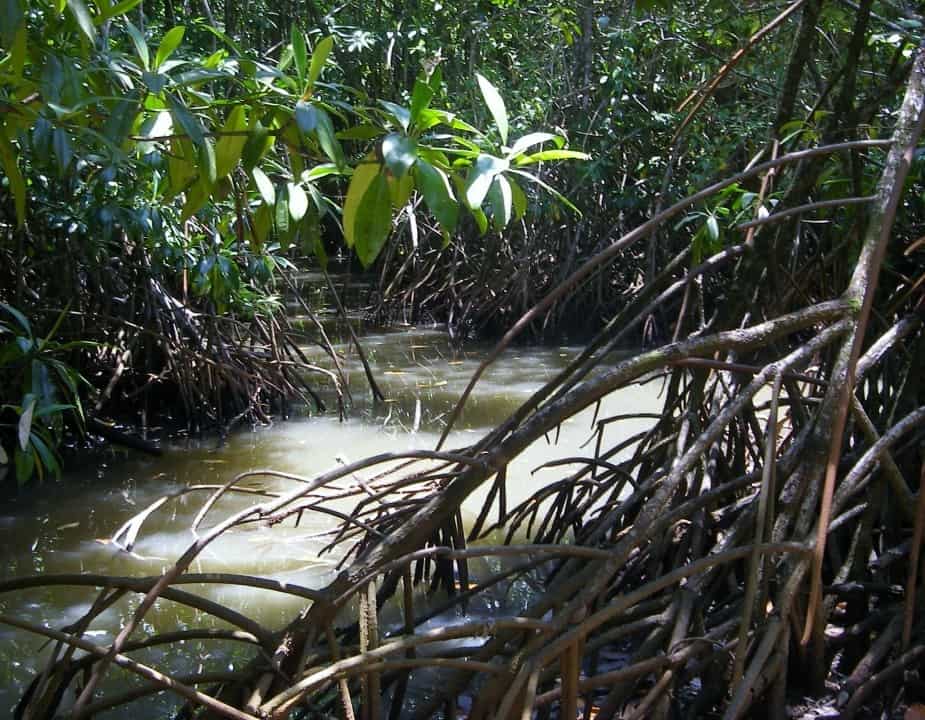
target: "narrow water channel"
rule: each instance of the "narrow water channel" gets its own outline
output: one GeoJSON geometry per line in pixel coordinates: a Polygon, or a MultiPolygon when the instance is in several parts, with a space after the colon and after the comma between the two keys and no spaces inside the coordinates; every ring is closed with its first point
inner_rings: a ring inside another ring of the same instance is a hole
{"type": "MultiPolygon", "coordinates": [[[[365,330],[362,342],[387,401],[373,406],[361,365],[350,343],[338,344],[353,397],[353,406],[344,422],[331,414],[296,418],[258,429],[239,431],[221,445],[215,438],[171,444],[161,459],[125,455],[66,476],[57,484],[11,506],[0,507],[0,545],[3,549],[2,579],[39,574],[88,573],[140,576],[159,575],[191,542],[190,524],[206,493],[194,493],[169,502],[147,520],[131,555],[106,541],[130,517],[160,497],[191,485],[222,484],[241,471],[270,468],[309,477],[338,464],[381,452],[434,447],[447,416],[487,348],[481,345],[452,348],[441,328],[395,327],[365,330]]],[[[320,555],[336,519],[325,516],[304,516],[298,526],[254,526],[227,534],[205,551],[190,570],[194,572],[242,572],[319,588],[331,579],[339,556],[334,552],[320,555]]],[[[450,440],[449,447],[469,445],[515,409],[579,351],[572,347],[518,347],[506,352],[480,382],[450,440]]],[[[528,450],[509,470],[509,506],[565,472],[561,468],[532,471],[549,459],[585,454],[579,449],[591,436],[592,410],[565,423],[556,442],[541,443],[528,450]]],[[[0,612],[59,629],[81,618],[98,592],[92,588],[61,586],[0,594],[0,612]]],[[[0,717],[7,715],[49,651],[42,639],[0,626],[0,717]]],[[[240,610],[271,628],[281,627],[302,604],[297,598],[272,592],[211,585],[183,587],[240,610]]],[[[213,641],[199,641],[185,658],[170,658],[154,647],[138,653],[138,659],[178,673],[190,672],[190,657],[198,667],[233,667],[242,660],[233,649],[213,641]]],[[[145,632],[221,625],[212,618],[167,601],[159,601],[145,621],[145,632]]],[[[655,409],[657,385],[628,388],[610,397],[600,415],[655,409]]],[[[95,621],[87,637],[100,645],[110,642],[138,601],[137,595],[120,601],[95,621]]],[[[136,719],[163,717],[167,698],[140,701],[136,719]]],[[[494,607],[470,607],[469,614],[505,612],[524,600],[509,595],[498,599],[494,607]]],[[[647,423],[628,420],[613,430],[626,437],[639,431],[647,423]]],[[[474,517],[482,495],[477,493],[464,508],[474,517]]],[[[286,481],[266,480],[267,489],[292,489],[286,481]]],[[[232,499],[221,506],[226,513],[248,500],[232,499]]],[[[305,348],[321,364],[326,357],[318,348],[305,348]]]]}

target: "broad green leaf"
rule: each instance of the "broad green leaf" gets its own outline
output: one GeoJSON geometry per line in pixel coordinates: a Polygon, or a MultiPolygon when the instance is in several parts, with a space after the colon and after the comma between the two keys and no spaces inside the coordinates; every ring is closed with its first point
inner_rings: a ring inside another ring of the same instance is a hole
{"type": "Polygon", "coordinates": [[[414,188],[414,181],[410,173],[406,173],[400,177],[396,177],[388,173],[387,180],[389,187],[392,206],[397,209],[404,207],[408,203],[411,193],[414,188]]]}
{"type": "Polygon", "coordinates": [[[471,209],[479,208],[484,200],[496,175],[508,169],[509,164],[506,160],[485,154],[480,154],[472,167],[466,181],[466,202],[471,209]]]}
{"type": "Polygon", "coordinates": [[[24,314],[16,308],[5,303],[0,302],[0,309],[4,310],[14,317],[14,318],[28,337],[32,337],[32,333],[30,323],[24,314]]]}
{"type": "Polygon", "coordinates": [[[415,140],[405,135],[397,133],[389,133],[382,141],[381,147],[382,155],[386,165],[392,174],[397,178],[403,177],[414,164],[417,158],[417,144],[415,140]]]}
{"type": "Polygon", "coordinates": [[[197,175],[197,170],[195,160],[196,155],[194,147],[188,139],[182,138],[174,138],[171,142],[171,151],[168,157],[168,167],[170,179],[169,187],[173,196],[185,190],[197,175]]]}
{"type": "Polygon", "coordinates": [[[210,197],[212,186],[208,183],[206,179],[201,177],[186,191],[186,200],[181,212],[181,222],[184,222],[190,218],[204,206],[210,197]]]}
{"type": "Polygon", "coordinates": [[[45,468],[53,473],[56,477],[60,477],[60,467],[54,454],[38,433],[32,433],[30,440],[33,447],[36,451],[40,459],[41,463],[45,468]]]}
{"type": "Polygon", "coordinates": [[[16,469],[17,484],[22,485],[26,483],[32,475],[34,469],[35,463],[34,453],[30,450],[24,451],[17,447],[15,451],[14,457],[16,469]]]}
{"type": "Polygon", "coordinates": [[[313,104],[304,100],[299,100],[296,104],[294,115],[298,127],[303,133],[308,134],[314,131],[318,124],[318,111],[313,104]]]}
{"type": "Polygon", "coordinates": [[[342,147],[336,137],[332,121],[328,113],[319,108],[317,116],[317,126],[315,130],[318,138],[319,143],[327,157],[339,167],[343,167],[346,163],[342,147]]]}
{"type": "Polygon", "coordinates": [[[514,212],[513,216],[515,220],[519,220],[525,215],[528,205],[528,201],[526,195],[517,182],[510,180],[509,182],[512,194],[513,208],[514,212]]]}
{"type": "Polygon", "coordinates": [[[84,0],[67,0],[67,6],[71,12],[81,30],[86,36],[88,40],[92,43],[96,42],[97,34],[93,19],[83,1],[84,0]]]}
{"type": "Polygon", "coordinates": [[[22,410],[18,424],[18,437],[20,448],[24,451],[27,449],[32,426],[33,415],[37,402],[37,398],[31,393],[27,393],[23,398],[23,403],[22,410]]]}
{"type": "MultiPolygon", "coordinates": [[[[282,242],[283,237],[288,235],[290,228],[290,215],[288,199],[286,188],[282,187],[280,192],[276,195],[275,212],[275,222],[278,235],[282,242]]],[[[285,251],[289,246],[280,248],[285,251]]]]}
{"type": "Polygon", "coordinates": [[[452,191],[450,183],[445,173],[428,162],[419,158],[415,167],[415,175],[418,187],[428,208],[444,230],[451,233],[455,231],[458,220],[459,208],[452,191]]]}
{"type": "Polygon", "coordinates": [[[357,255],[364,267],[369,267],[375,260],[385,243],[391,231],[392,207],[388,184],[384,173],[379,172],[371,181],[359,204],[359,212],[354,221],[354,238],[357,255]]]}
{"type": "Polygon", "coordinates": [[[107,140],[117,147],[122,145],[132,128],[139,109],[139,100],[135,93],[121,97],[116,103],[104,127],[103,133],[107,140]]]}
{"type": "Polygon", "coordinates": [[[588,160],[590,156],[585,153],[577,151],[561,149],[542,151],[530,155],[518,157],[515,161],[517,165],[524,165],[543,161],[566,160],[571,159],[588,160]]]}
{"type": "Polygon", "coordinates": [[[480,236],[484,236],[487,232],[489,227],[488,219],[484,212],[479,208],[469,209],[476,222],[480,236]]]}
{"type": "Polygon", "coordinates": [[[706,222],[706,226],[709,237],[714,242],[719,240],[720,234],[720,230],[716,216],[712,215],[708,215],[706,222]]]}
{"type": "Polygon", "coordinates": [[[308,199],[307,195],[301,186],[295,183],[290,183],[287,185],[288,199],[288,208],[293,221],[297,223],[302,220],[308,209],[308,199]]]}
{"type": "Polygon", "coordinates": [[[501,230],[508,225],[512,216],[512,193],[510,185],[505,177],[499,174],[494,179],[488,193],[488,198],[491,205],[493,224],[496,230],[501,230]]]}
{"type": "Polygon", "coordinates": [[[367,140],[379,137],[385,133],[384,129],[372,125],[362,124],[344,130],[338,131],[336,137],[341,140],[367,140]]]}
{"type": "Polygon", "coordinates": [[[198,155],[200,171],[207,184],[211,187],[217,182],[217,164],[215,150],[212,141],[208,138],[204,138],[202,144],[198,146],[198,155]]]}
{"type": "Polygon", "coordinates": [[[355,244],[355,225],[362,201],[369,187],[376,177],[380,175],[380,166],[371,152],[356,168],[352,176],[344,202],[343,211],[343,225],[346,247],[353,248],[355,244]]]}
{"type": "Polygon", "coordinates": [[[307,92],[311,92],[315,84],[322,72],[328,57],[333,47],[334,41],[333,36],[327,36],[319,41],[312,54],[310,66],[307,77],[307,92]]]}
{"type": "Polygon", "coordinates": [[[222,128],[222,134],[217,143],[215,152],[216,158],[216,177],[222,178],[228,175],[236,166],[248,139],[248,135],[230,133],[244,133],[247,129],[247,120],[244,105],[236,105],[231,111],[222,128]]]}
{"type": "Polygon", "coordinates": [[[264,202],[268,206],[273,206],[276,201],[276,195],[274,186],[272,182],[260,167],[254,167],[252,170],[252,175],[256,186],[264,202]]]}
{"type": "Polygon", "coordinates": [[[508,159],[512,159],[526,151],[530,146],[552,141],[561,146],[564,139],[560,136],[544,132],[530,133],[521,137],[513,144],[508,155],[508,159]]]}
{"type": "Polygon", "coordinates": [[[171,110],[171,113],[175,122],[188,136],[191,141],[197,146],[201,145],[204,141],[204,130],[199,120],[173,95],[167,95],[167,102],[171,110]]]}
{"type": "Polygon", "coordinates": [[[509,129],[507,112],[503,99],[497,90],[485,77],[476,72],[476,76],[480,90],[488,108],[494,120],[503,144],[507,143],[509,129]]]}
{"type": "Polygon", "coordinates": [[[263,204],[257,210],[254,214],[252,227],[253,231],[252,235],[254,242],[254,248],[255,252],[261,252],[267,240],[272,223],[273,217],[272,211],[270,206],[263,204]]]}
{"type": "Polygon", "coordinates": [[[97,26],[101,25],[109,19],[123,15],[133,9],[143,1],[141,0],[123,0],[110,6],[109,7],[108,2],[98,3],[100,10],[100,14],[93,20],[97,26]]]}
{"type": "Polygon", "coordinates": [[[10,69],[13,77],[17,80],[21,78],[27,55],[28,29],[25,24],[21,24],[16,31],[11,50],[9,55],[10,61],[10,69]]]}
{"type": "Polygon", "coordinates": [[[410,120],[411,124],[416,124],[423,110],[427,108],[434,95],[434,91],[431,87],[420,74],[415,82],[412,94],[412,98],[410,112],[410,120]]]}
{"type": "Polygon", "coordinates": [[[262,125],[259,121],[256,121],[246,141],[241,154],[242,165],[246,171],[250,171],[269,149],[273,146],[274,138],[270,136],[267,128],[262,125]]]}
{"type": "Polygon", "coordinates": [[[293,58],[300,85],[304,87],[305,83],[308,59],[306,42],[304,35],[295,22],[291,27],[291,38],[293,58]]]}
{"type": "Polygon", "coordinates": [[[333,163],[325,163],[316,166],[309,170],[305,171],[302,175],[303,180],[309,181],[332,175],[340,175],[345,173],[333,163]]]}
{"type": "Polygon", "coordinates": [[[391,102],[380,100],[379,102],[399,124],[407,133],[411,120],[411,114],[409,109],[391,102]]]}
{"type": "Polygon", "coordinates": [[[156,70],[174,53],[182,41],[185,31],[185,26],[176,26],[165,34],[159,46],[155,56],[155,60],[153,68],[156,70]]]}
{"type": "Polygon", "coordinates": [[[134,45],[137,54],[145,71],[150,71],[150,59],[148,47],[144,37],[140,30],[134,25],[130,21],[126,21],[126,28],[134,45]]]}
{"type": "Polygon", "coordinates": [[[0,162],[2,162],[3,169],[9,180],[10,189],[13,196],[18,228],[22,228],[25,223],[26,197],[26,184],[18,165],[18,157],[12,145],[5,134],[5,128],[0,127],[0,162]]]}

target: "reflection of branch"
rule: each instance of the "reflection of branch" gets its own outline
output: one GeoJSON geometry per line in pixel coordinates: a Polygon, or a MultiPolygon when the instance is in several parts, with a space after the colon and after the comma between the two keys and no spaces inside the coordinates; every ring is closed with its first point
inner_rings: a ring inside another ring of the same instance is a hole
{"type": "Polygon", "coordinates": [[[155,683],[161,688],[170,690],[184,697],[195,704],[203,706],[217,713],[221,716],[235,720],[257,720],[254,716],[243,712],[217,699],[198,691],[175,678],[136,661],[120,653],[111,654],[108,649],[68,633],[61,632],[2,614],[0,614],[0,623],[15,627],[62,642],[100,657],[107,657],[118,666],[137,674],[155,683]]]}

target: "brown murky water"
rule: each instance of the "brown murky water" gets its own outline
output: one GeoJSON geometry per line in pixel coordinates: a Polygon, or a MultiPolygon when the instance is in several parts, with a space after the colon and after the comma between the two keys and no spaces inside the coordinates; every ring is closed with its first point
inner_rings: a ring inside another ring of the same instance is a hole
{"type": "MultiPolygon", "coordinates": [[[[444,421],[486,348],[451,349],[441,329],[405,328],[366,332],[363,343],[388,402],[372,407],[360,364],[348,344],[341,345],[355,403],[344,422],[330,416],[306,417],[236,434],[220,447],[214,439],[175,445],[160,459],[126,456],[70,476],[17,505],[0,508],[0,546],[4,552],[0,578],[45,573],[96,573],[139,576],[160,574],[192,540],[189,526],[205,495],[200,493],[170,501],[146,522],[132,555],[103,542],[130,517],[161,496],[192,484],[221,484],[240,471],[269,468],[310,476],[341,463],[384,451],[434,447],[444,421]]],[[[327,540],[319,536],[336,522],[328,516],[304,516],[299,526],[250,527],[229,533],[207,548],[190,570],[197,572],[243,572],[319,588],[331,579],[338,557],[334,554],[318,555],[327,540]]],[[[579,351],[574,347],[513,348],[484,376],[468,404],[448,446],[467,445],[507,415],[579,351]]],[[[537,443],[508,469],[510,505],[565,472],[562,468],[531,472],[548,459],[576,455],[591,435],[591,410],[563,425],[557,444],[537,443]]],[[[97,592],[90,588],[56,587],[0,594],[0,611],[49,627],[62,628],[85,614],[97,592]]],[[[0,714],[6,715],[48,652],[41,639],[0,626],[0,714]]],[[[302,605],[297,599],[274,592],[211,585],[183,587],[238,609],[271,628],[280,627],[302,605]]],[[[178,673],[197,668],[230,668],[247,657],[216,641],[190,643],[184,658],[167,657],[164,650],[150,648],[137,654],[138,659],[178,673]]],[[[145,620],[144,632],[221,625],[214,619],[168,601],[160,601],[145,620]]],[[[629,388],[609,397],[601,415],[654,410],[657,386],[629,388]]],[[[87,638],[99,644],[108,644],[139,600],[136,595],[110,608],[93,624],[87,638]]],[[[514,611],[526,600],[528,588],[469,607],[469,616],[514,611]]],[[[136,719],[162,717],[170,700],[162,697],[138,701],[136,719]]],[[[612,438],[632,435],[644,424],[630,421],[612,425],[612,438]]],[[[240,507],[247,500],[231,499],[218,508],[215,517],[240,507]]],[[[478,510],[481,494],[477,493],[465,506],[471,514],[478,510]]],[[[115,686],[128,682],[118,669],[109,673],[115,686]]],[[[292,488],[284,481],[262,483],[272,489],[292,488]]],[[[311,350],[320,363],[324,354],[311,350]]]]}

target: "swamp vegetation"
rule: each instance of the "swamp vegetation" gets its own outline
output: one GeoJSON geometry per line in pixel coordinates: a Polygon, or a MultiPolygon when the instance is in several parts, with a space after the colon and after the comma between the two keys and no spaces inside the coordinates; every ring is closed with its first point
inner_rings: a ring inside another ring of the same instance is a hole
{"type": "MultiPolygon", "coordinates": [[[[799,717],[815,702],[844,717],[898,717],[925,700],[919,672],[925,653],[920,550],[925,532],[925,197],[922,132],[925,124],[925,36],[919,7],[901,2],[801,0],[785,3],[441,3],[383,4],[123,2],[119,4],[6,0],[0,66],[1,253],[0,470],[20,493],[52,493],[60,443],[98,428],[128,436],[154,418],[219,432],[285,415],[294,402],[322,412],[327,383],[342,414],[351,411],[341,351],[297,286],[299,266],[310,256],[333,291],[327,257],[346,256],[371,284],[363,309],[371,318],[445,322],[454,343],[477,337],[492,341],[431,446],[347,460],[316,474],[251,469],[211,487],[183,488],[132,514],[108,541],[129,554],[157,514],[193,498],[199,502],[184,547],[153,577],[43,574],[0,580],[3,594],[63,584],[97,588],[78,621],[36,623],[3,611],[0,622],[50,639],[48,654],[15,711],[26,718],[123,713],[155,692],[176,695],[178,718],[405,717],[532,718],[799,717]],[[335,518],[326,540],[340,563],[331,580],[312,588],[254,575],[201,571],[199,560],[211,545],[256,525],[283,530],[314,514],[335,518]],[[581,349],[492,428],[468,443],[451,431],[503,352],[521,340],[581,339],[581,349]],[[268,588],[303,600],[281,628],[181,589],[188,582],[268,588]],[[148,648],[183,656],[185,642],[208,635],[251,649],[234,671],[190,664],[182,677],[137,657],[148,648]],[[433,618],[528,579],[534,591],[519,613],[435,626],[433,618]],[[154,631],[145,618],[161,603],[189,604],[233,628],[154,631]],[[517,457],[548,442],[554,477],[510,503],[517,457]],[[111,642],[95,642],[94,622],[127,594],[139,599],[111,642]],[[621,390],[638,383],[658,384],[658,409],[613,406],[621,390]],[[555,440],[581,412],[592,414],[586,444],[555,440]],[[407,702],[415,676],[436,678],[425,701],[407,702]],[[309,321],[296,324],[283,311],[283,297],[295,298],[309,321]],[[106,680],[121,672],[134,680],[119,693],[106,680]],[[485,492],[471,518],[462,503],[485,492]]],[[[372,397],[384,396],[353,332],[372,397]]]]}

